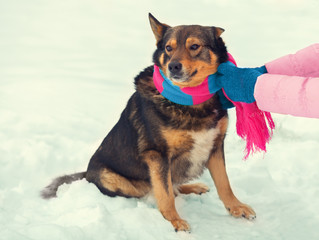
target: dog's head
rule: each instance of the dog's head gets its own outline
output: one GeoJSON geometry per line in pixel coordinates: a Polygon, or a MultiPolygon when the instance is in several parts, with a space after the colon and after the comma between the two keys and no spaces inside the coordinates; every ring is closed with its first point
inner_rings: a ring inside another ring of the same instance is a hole
{"type": "Polygon", "coordinates": [[[153,61],[175,85],[182,87],[189,87],[196,86],[202,83],[208,75],[215,73],[220,63],[226,62],[228,58],[226,48],[224,43],[220,36],[224,31],[224,29],[216,27],[208,27],[197,25],[186,25],[173,27],[159,22],[155,17],[149,14],[150,25],[155,36],[157,48],[153,56],[153,61]]]}

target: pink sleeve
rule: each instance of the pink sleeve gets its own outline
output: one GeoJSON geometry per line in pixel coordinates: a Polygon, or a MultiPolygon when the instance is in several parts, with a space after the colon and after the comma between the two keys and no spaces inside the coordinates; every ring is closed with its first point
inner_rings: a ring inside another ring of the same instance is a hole
{"type": "Polygon", "coordinates": [[[268,73],[275,74],[279,74],[292,76],[315,77],[319,77],[319,44],[317,43],[300,50],[294,54],[290,54],[279,58],[275,60],[265,64],[268,73]]]}
{"type": "Polygon", "coordinates": [[[269,74],[264,74],[257,78],[254,94],[258,107],[262,110],[274,113],[286,114],[303,117],[319,118],[319,78],[315,78],[292,76],[269,74]]]}

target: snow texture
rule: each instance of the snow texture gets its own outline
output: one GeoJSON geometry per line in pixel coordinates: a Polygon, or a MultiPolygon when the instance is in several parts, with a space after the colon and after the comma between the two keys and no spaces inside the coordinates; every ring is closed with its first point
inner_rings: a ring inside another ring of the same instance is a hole
{"type": "Polygon", "coordinates": [[[277,129],[265,155],[256,155],[246,161],[242,161],[245,143],[235,134],[235,111],[230,109],[230,125],[226,142],[226,161],[230,180],[234,191],[240,200],[252,206],[258,215],[254,222],[230,217],[219,199],[212,181],[207,171],[198,181],[206,183],[212,191],[202,195],[181,195],[176,198],[178,212],[192,227],[192,233],[176,233],[170,223],[163,219],[152,196],[141,199],[110,198],[102,195],[94,185],[82,180],[69,185],[63,185],[57,192],[58,197],[48,201],[40,198],[39,193],[54,177],[85,171],[90,157],[108,132],[117,121],[128,99],[134,90],[133,79],[138,72],[151,64],[151,57],[156,43],[150,29],[147,16],[149,11],[161,21],[172,25],[195,24],[220,26],[226,30],[223,36],[229,50],[235,57],[240,66],[259,66],[266,62],[286,54],[292,53],[319,40],[319,2],[315,0],[259,0],[253,1],[219,0],[177,1],[165,0],[155,1],[49,0],[0,0],[0,210],[0,239],[7,240],[70,240],[75,240],[178,239],[319,239],[319,126],[319,120],[273,114],[277,129]]]}

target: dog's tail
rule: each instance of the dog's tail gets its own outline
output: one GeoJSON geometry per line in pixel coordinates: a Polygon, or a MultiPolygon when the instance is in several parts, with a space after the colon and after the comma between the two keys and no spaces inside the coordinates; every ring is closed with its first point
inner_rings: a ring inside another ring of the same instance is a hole
{"type": "Polygon", "coordinates": [[[41,192],[41,194],[42,198],[47,199],[53,198],[58,196],[56,194],[59,187],[60,186],[63,184],[70,184],[75,181],[80,180],[86,177],[86,172],[79,172],[81,173],[77,173],[69,175],[62,176],[57,178],[52,181],[52,183],[45,187],[41,192]]]}

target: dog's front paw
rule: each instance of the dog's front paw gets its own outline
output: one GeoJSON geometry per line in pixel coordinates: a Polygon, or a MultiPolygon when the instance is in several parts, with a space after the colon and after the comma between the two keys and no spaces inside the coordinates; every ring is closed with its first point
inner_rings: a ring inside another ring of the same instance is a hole
{"type": "Polygon", "coordinates": [[[226,207],[229,212],[232,216],[237,217],[235,218],[243,217],[247,219],[252,220],[256,218],[256,214],[253,209],[249,206],[245,204],[239,203],[238,204],[226,207]]]}
{"type": "Polygon", "coordinates": [[[189,233],[190,229],[190,226],[186,221],[181,219],[176,219],[178,220],[172,220],[171,222],[174,227],[176,232],[179,231],[188,231],[189,233]]]}

